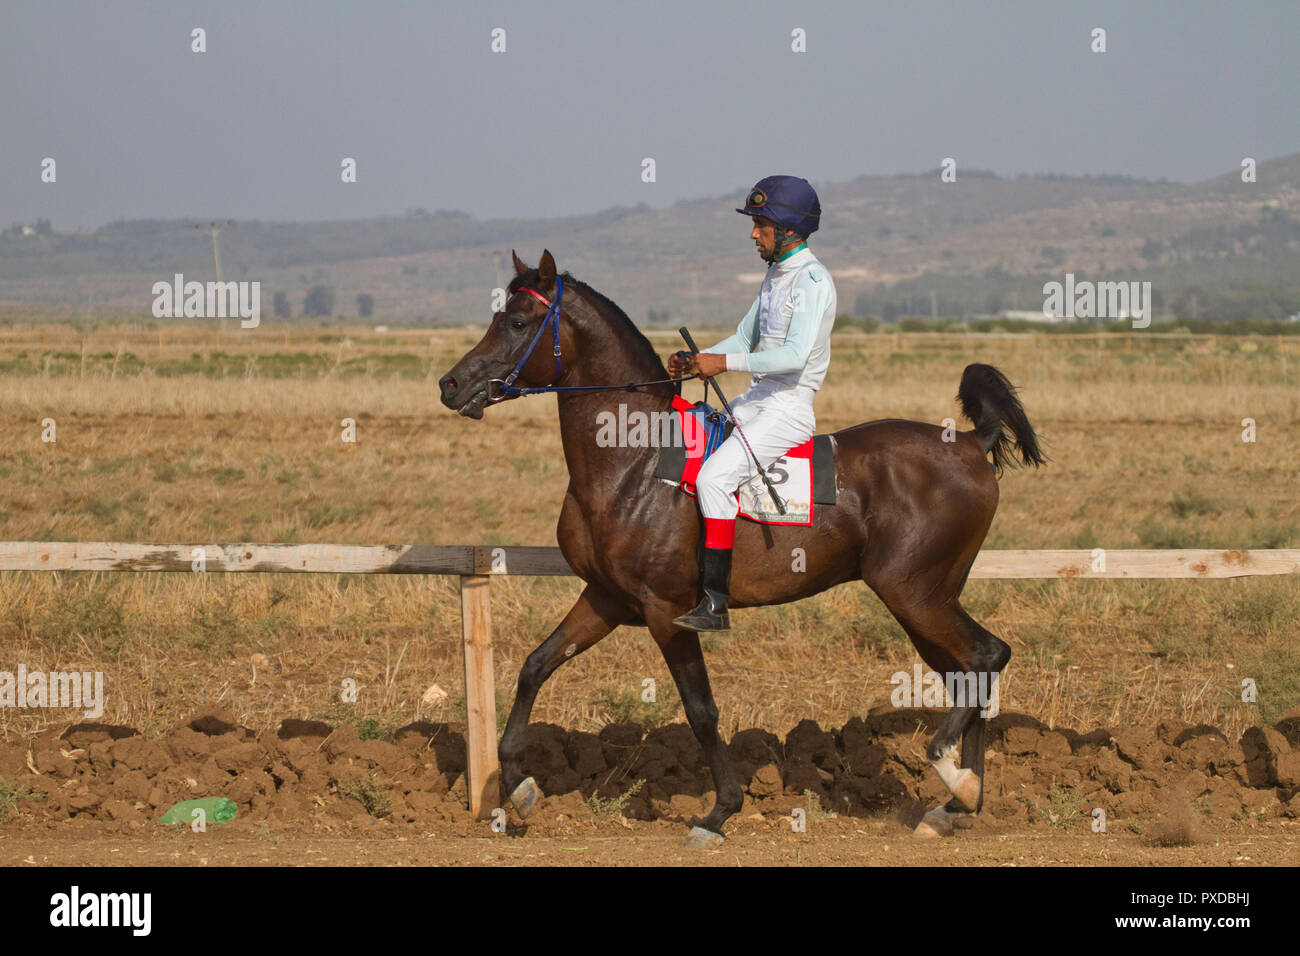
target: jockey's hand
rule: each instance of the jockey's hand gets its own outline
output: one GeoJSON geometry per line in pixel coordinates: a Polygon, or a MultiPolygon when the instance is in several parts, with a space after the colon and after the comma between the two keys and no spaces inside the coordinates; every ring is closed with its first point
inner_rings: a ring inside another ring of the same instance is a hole
{"type": "Polygon", "coordinates": [[[674,377],[691,374],[696,374],[706,377],[720,374],[726,371],[726,359],[725,355],[709,353],[691,353],[684,351],[680,351],[673,354],[670,358],[668,366],[669,374],[674,377]]]}
{"type": "Polygon", "coordinates": [[[668,362],[668,371],[670,376],[675,377],[679,377],[685,374],[690,374],[693,357],[691,353],[683,350],[673,353],[668,362]]]}

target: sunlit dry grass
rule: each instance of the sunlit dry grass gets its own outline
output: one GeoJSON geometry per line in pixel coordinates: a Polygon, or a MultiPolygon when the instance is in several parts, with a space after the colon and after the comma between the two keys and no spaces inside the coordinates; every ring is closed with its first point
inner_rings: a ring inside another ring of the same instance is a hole
{"type": "MultiPolygon", "coordinates": [[[[135,337],[109,327],[83,339],[73,331],[0,335],[0,414],[7,448],[0,464],[0,538],[215,543],[235,541],[550,545],[566,478],[552,398],[534,398],[491,409],[483,423],[459,418],[437,403],[436,380],[476,338],[467,331],[385,336],[356,331],[325,342],[239,334],[218,343],[185,330],[135,337]],[[356,421],[357,443],[340,441],[344,418],[356,421]],[[55,421],[57,442],[40,441],[46,418],[55,421]]],[[[963,365],[975,360],[997,363],[1016,384],[1053,460],[1045,470],[1007,475],[990,547],[1299,547],[1300,404],[1294,343],[1236,341],[1096,343],[847,335],[836,339],[832,370],[816,408],[823,431],[878,417],[957,418],[954,396],[963,365]],[[1244,417],[1257,423],[1257,442],[1241,442],[1244,417]]],[[[252,726],[336,711],[339,686],[349,676],[362,687],[357,711],[373,717],[459,719],[463,702],[455,579],[261,575],[26,575],[0,574],[0,668],[105,670],[109,720],[162,730],[203,701],[219,700],[252,726]],[[433,682],[448,690],[448,701],[431,709],[419,702],[433,682]]],[[[1002,704],[1060,726],[1087,728],[1175,717],[1238,730],[1300,704],[1300,670],[1293,650],[1300,607],[1294,578],[1211,582],[971,582],[965,596],[972,613],[1014,647],[1002,704]],[[1241,703],[1242,677],[1258,682],[1259,702],[1241,703]]],[[[911,670],[916,656],[900,630],[865,586],[848,586],[793,606],[736,612],[737,629],[705,641],[725,728],[761,726],[782,734],[804,716],[835,725],[889,696],[891,673],[911,670]]],[[[644,630],[620,629],[597,648],[561,667],[540,695],[534,718],[593,730],[648,676],[673,700],[667,671],[644,630]]],[[[492,582],[499,711],[506,708],[522,660],[561,618],[581,587],[572,579],[508,578],[492,582]]],[[[68,713],[0,710],[0,732],[28,731],[68,713]]],[[[662,355],[677,347],[671,336],[655,335],[662,355]]],[[[731,375],[723,386],[738,394],[744,381],[731,375]]]]}

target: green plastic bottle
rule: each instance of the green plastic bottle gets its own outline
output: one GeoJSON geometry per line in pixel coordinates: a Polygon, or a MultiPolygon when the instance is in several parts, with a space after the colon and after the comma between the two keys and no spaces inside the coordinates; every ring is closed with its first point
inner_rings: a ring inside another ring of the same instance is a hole
{"type": "Polygon", "coordinates": [[[234,819],[237,812],[237,804],[225,797],[210,797],[183,801],[173,805],[158,821],[170,824],[190,824],[194,821],[193,812],[195,808],[203,809],[206,823],[222,824],[234,819]]]}

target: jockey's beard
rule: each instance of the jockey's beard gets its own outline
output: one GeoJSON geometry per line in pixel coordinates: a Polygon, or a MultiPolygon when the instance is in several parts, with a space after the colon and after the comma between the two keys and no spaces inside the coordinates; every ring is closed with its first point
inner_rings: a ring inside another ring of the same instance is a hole
{"type": "Polygon", "coordinates": [[[760,258],[770,265],[776,261],[786,249],[805,241],[805,237],[794,234],[778,234],[772,252],[766,253],[759,249],[760,258]]]}

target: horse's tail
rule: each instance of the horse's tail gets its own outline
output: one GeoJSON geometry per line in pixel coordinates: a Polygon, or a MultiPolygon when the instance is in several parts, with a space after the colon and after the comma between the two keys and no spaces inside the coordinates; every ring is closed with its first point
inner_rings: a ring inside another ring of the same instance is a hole
{"type": "Polygon", "coordinates": [[[1023,464],[1037,466],[1045,464],[1047,460],[1040,450],[1037,437],[1016,394],[1016,389],[1000,370],[988,364],[970,364],[964,371],[957,396],[965,416],[974,423],[977,437],[986,452],[991,452],[995,471],[1000,476],[1006,466],[1016,466],[1014,451],[1018,450],[1023,464]]]}

